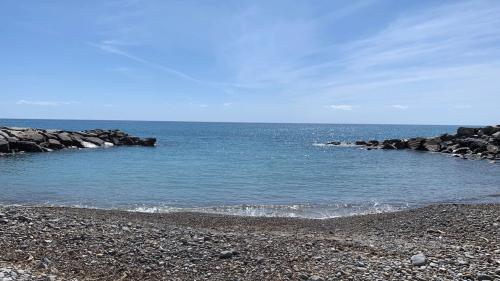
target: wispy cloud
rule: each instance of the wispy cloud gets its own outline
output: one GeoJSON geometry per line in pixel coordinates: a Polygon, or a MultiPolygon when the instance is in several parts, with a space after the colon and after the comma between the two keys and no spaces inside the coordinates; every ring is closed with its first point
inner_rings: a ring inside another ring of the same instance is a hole
{"type": "Polygon", "coordinates": [[[232,105],[234,103],[229,102],[225,102],[224,104],[223,102],[223,106],[228,107],[232,105]]]}
{"type": "Polygon", "coordinates": [[[349,111],[353,109],[353,106],[351,105],[330,105],[327,107],[331,109],[338,110],[349,111]]]}
{"type": "Polygon", "coordinates": [[[405,110],[409,108],[409,107],[405,105],[401,105],[397,104],[396,105],[392,105],[393,108],[401,110],[405,110]]]}
{"type": "Polygon", "coordinates": [[[159,70],[174,76],[194,83],[206,85],[211,86],[232,87],[251,88],[256,88],[260,86],[256,85],[248,85],[237,83],[233,83],[213,81],[199,79],[193,76],[171,67],[166,66],[143,58],[135,55],[124,49],[129,46],[134,46],[137,44],[131,43],[124,43],[119,41],[113,40],[104,40],[98,43],[87,42],[88,45],[99,49],[105,52],[116,55],[121,56],[151,68],[159,70]]]}
{"type": "Polygon", "coordinates": [[[18,105],[25,105],[44,106],[59,106],[75,104],[78,102],[70,101],[39,101],[23,100],[19,100],[15,103],[18,105]]]}
{"type": "Polygon", "coordinates": [[[276,88],[289,95],[297,95],[309,99],[313,96],[327,100],[332,97],[368,95],[375,91],[393,92],[392,86],[409,85],[399,94],[405,97],[418,85],[435,89],[445,84],[448,91],[460,91],[457,81],[474,85],[478,79],[484,79],[500,73],[500,60],[491,60],[500,57],[499,50],[496,46],[500,45],[500,16],[500,3],[495,1],[471,1],[439,5],[426,9],[418,9],[405,13],[377,32],[362,39],[338,44],[323,44],[326,35],[319,31],[329,22],[324,19],[307,21],[299,20],[275,21],[273,26],[254,26],[243,20],[247,28],[241,37],[224,49],[225,60],[230,62],[236,72],[239,83],[260,83],[276,88]],[[273,39],[279,38],[279,42],[273,39]]]}

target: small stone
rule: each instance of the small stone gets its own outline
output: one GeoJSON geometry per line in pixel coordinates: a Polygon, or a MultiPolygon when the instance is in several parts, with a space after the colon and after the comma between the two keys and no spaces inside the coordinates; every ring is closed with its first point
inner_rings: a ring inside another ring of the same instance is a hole
{"type": "Polygon", "coordinates": [[[220,252],[219,258],[221,259],[225,259],[232,258],[233,256],[233,251],[224,251],[220,252]]]}
{"type": "Polygon", "coordinates": [[[411,257],[411,263],[415,266],[421,266],[426,264],[427,263],[427,259],[425,255],[421,253],[420,253],[411,257]]]}
{"type": "Polygon", "coordinates": [[[313,275],[309,277],[308,280],[309,281],[323,281],[324,279],[319,276],[315,275],[313,275]]]}
{"type": "Polygon", "coordinates": [[[305,273],[300,273],[299,275],[299,279],[304,280],[308,280],[309,278],[309,274],[305,273]]]}
{"type": "Polygon", "coordinates": [[[481,281],[481,280],[485,281],[488,280],[492,280],[494,279],[490,276],[485,274],[479,274],[477,278],[477,280],[481,281]]]}

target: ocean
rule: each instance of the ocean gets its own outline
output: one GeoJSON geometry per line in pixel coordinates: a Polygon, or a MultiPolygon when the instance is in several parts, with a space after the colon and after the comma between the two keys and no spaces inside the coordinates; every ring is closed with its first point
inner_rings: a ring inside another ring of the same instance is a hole
{"type": "Polygon", "coordinates": [[[435,203],[500,202],[500,165],[482,161],[463,160],[441,154],[410,151],[365,150],[354,146],[328,146],[323,143],[333,140],[348,142],[360,140],[433,136],[456,131],[458,126],[301,124],[226,123],[114,121],[31,120],[0,119],[0,126],[9,126],[81,130],[98,128],[105,129],[120,129],[140,137],[156,137],[158,141],[156,148],[138,147],[117,147],[62,151],[38,154],[22,154],[0,157],[0,204],[67,206],[153,212],[191,211],[256,216],[277,216],[323,218],[400,210],[435,203]]]}

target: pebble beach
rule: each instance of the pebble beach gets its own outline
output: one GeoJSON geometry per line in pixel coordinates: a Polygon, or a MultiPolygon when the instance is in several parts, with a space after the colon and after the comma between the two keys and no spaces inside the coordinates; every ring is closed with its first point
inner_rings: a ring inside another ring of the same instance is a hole
{"type": "Polygon", "coordinates": [[[247,217],[194,213],[145,213],[90,209],[47,207],[0,207],[0,280],[225,280],[500,280],[500,204],[463,205],[447,204],[395,212],[319,220],[294,218],[247,217]]]}

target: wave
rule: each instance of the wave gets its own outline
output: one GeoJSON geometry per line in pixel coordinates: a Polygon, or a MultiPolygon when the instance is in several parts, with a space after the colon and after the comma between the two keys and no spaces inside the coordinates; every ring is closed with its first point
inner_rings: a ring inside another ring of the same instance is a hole
{"type": "Polygon", "coordinates": [[[411,207],[407,204],[365,203],[367,204],[335,204],[319,205],[303,204],[281,205],[236,205],[224,206],[202,207],[190,207],[186,208],[166,206],[140,206],[128,209],[127,210],[133,212],[162,213],[179,212],[195,212],[256,217],[288,217],[301,218],[324,219],[340,217],[380,213],[400,211],[411,207]]]}

